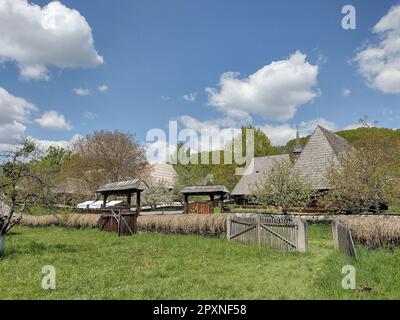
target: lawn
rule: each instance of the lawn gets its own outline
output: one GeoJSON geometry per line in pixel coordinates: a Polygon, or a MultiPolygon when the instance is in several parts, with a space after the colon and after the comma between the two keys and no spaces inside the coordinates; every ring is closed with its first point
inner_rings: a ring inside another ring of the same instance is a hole
{"type": "Polygon", "coordinates": [[[39,228],[16,227],[7,238],[5,255],[0,260],[0,298],[5,299],[332,299],[400,298],[400,249],[382,249],[373,251],[358,247],[359,261],[355,263],[335,251],[331,239],[330,227],[326,225],[310,225],[309,253],[272,253],[268,249],[231,243],[223,239],[189,235],[173,235],[146,233],[120,239],[114,234],[91,229],[82,230],[55,227],[39,228]],[[345,290],[341,288],[341,268],[347,264],[353,264],[357,271],[357,290],[345,290]],[[46,290],[41,289],[42,270],[43,265],[53,265],[57,272],[57,290],[46,290]]]}

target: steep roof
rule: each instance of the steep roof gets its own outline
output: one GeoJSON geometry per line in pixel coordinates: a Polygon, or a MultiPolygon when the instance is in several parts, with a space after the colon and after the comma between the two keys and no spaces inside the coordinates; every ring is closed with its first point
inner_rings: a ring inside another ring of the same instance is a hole
{"type": "Polygon", "coordinates": [[[265,179],[265,173],[272,169],[277,163],[284,161],[290,161],[290,158],[288,154],[278,155],[262,157],[255,157],[253,160],[254,167],[251,165],[249,165],[246,171],[245,175],[243,175],[233,190],[231,194],[234,195],[252,195],[252,188],[258,183],[262,183],[265,179]]]}
{"type": "Polygon", "coordinates": [[[141,179],[135,179],[131,180],[123,181],[113,183],[109,183],[102,186],[98,189],[97,188],[96,192],[101,193],[106,192],[106,193],[110,192],[119,193],[126,192],[134,190],[143,190],[147,188],[148,187],[146,183],[141,179]]]}
{"type": "Polygon", "coordinates": [[[150,172],[151,180],[152,180],[159,183],[161,182],[165,183],[168,188],[172,189],[174,186],[175,180],[177,176],[177,174],[173,166],[169,164],[154,162],[150,162],[150,172]]]}
{"type": "Polygon", "coordinates": [[[347,150],[349,146],[348,142],[343,138],[328,130],[318,125],[313,134],[310,138],[296,162],[294,166],[294,170],[297,170],[303,177],[309,181],[314,190],[322,190],[330,188],[329,183],[326,176],[328,167],[333,162],[339,163],[341,154],[347,150]]]}
{"type": "Polygon", "coordinates": [[[181,191],[181,193],[186,194],[200,194],[225,193],[229,193],[229,190],[223,185],[215,185],[213,186],[190,186],[184,187],[181,191]]]}
{"type": "Polygon", "coordinates": [[[56,187],[52,189],[53,192],[58,194],[62,194],[83,195],[88,196],[93,194],[85,181],[80,179],[72,178],[67,178],[56,187]]]}

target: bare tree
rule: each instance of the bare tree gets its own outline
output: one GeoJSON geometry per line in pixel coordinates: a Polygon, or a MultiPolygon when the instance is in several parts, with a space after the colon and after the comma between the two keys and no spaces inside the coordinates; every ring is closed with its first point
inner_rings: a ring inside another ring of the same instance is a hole
{"type": "Polygon", "coordinates": [[[136,143],[132,134],[118,131],[111,132],[102,130],[88,135],[84,138],[80,139],[73,145],[71,154],[67,156],[63,170],[63,176],[82,179],[94,190],[100,185],[104,183],[121,181],[144,176],[148,171],[148,164],[146,160],[144,148],[136,143]]]}

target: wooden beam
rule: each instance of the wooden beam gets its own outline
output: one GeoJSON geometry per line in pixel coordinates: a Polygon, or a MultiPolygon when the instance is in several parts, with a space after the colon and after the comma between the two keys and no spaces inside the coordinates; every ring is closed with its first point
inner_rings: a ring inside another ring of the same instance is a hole
{"type": "Polygon", "coordinates": [[[138,191],[136,193],[136,215],[139,216],[140,214],[140,210],[141,200],[140,193],[142,192],[138,191]]]}
{"type": "Polygon", "coordinates": [[[188,212],[188,204],[189,206],[188,200],[189,196],[188,194],[184,194],[184,213],[187,214],[188,212]]]}
{"type": "Polygon", "coordinates": [[[108,194],[104,193],[103,194],[103,208],[106,208],[106,206],[108,194]]]}

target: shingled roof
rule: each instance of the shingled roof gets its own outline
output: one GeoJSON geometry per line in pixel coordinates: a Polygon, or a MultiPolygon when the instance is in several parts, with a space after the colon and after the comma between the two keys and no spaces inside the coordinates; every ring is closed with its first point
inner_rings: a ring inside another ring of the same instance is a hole
{"type": "Polygon", "coordinates": [[[224,193],[229,193],[229,190],[223,185],[214,185],[212,186],[190,186],[184,187],[181,191],[181,193],[186,194],[199,194],[197,195],[203,194],[224,193]]]}
{"type": "Polygon", "coordinates": [[[278,163],[284,161],[290,161],[290,158],[288,154],[278,155],[262,157],[257,157],[253,159],[254,168],[252,165],[248,166],[247,172],[242,177],[233,190],[231,194],[236,196],[243,195],[253,195],[252,189],[256,186],[257,183],[262,183],[265,179],[265,174],[270,170],[278,163]]]}
{"type": "Polygon", "coordinates": [[[318,125],[313,134],[310,138],[296,162],[293,169],[296,170],[306,179],[310,182],[311,186],[314,190],[322,190],[329,189],[330,187],[327,177],[327,169],[332,161],[338,163],[340,162],[340,156],[349,148],[349,144],[345,139],[326,129],[318,125]]]}
{"type": "Polygon", "coordinates": [[[161,183],[159,182],[165,183],[168,188],[171,189],[174,187],[175,180],[177,176],[177,174],[173,166],[174,165],[169,164],[154,162],[150,162],[150,174],[151,178],[149,182],[151,185],[152,181],[153,181],[157,183],[161,183]]]}
{"type": "Polygon", "coordinates": [[[112,192],[116,192],[116,193],[134,190],[143,190],[147,188],[149,186],[141,179],[134,179],[132,180],[122,181],[113,183],[109,183],[102,186],[98,189],[95,191],[99,193],[112,192]]]}

